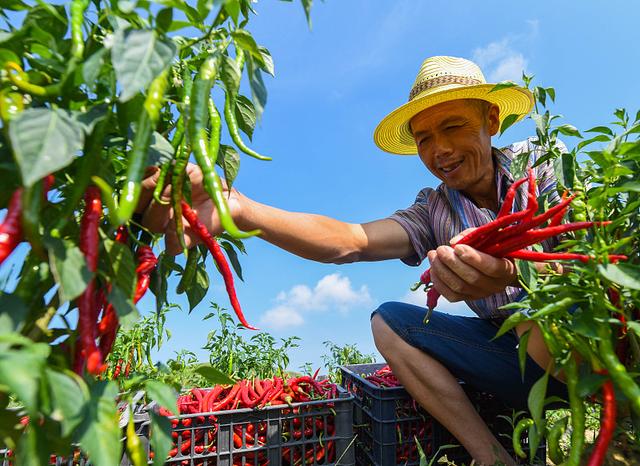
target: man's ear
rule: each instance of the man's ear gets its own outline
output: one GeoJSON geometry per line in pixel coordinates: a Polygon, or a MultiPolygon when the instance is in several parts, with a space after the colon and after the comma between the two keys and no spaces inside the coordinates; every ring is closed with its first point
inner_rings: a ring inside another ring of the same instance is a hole
{"type": "Polygon", "coordinates": [[[500,128],[499,112],[500,112],[499,106],[496,104],[491,104],[487,116],[487,125],[490,136],[493,136],[497,134],[500,128]]]}

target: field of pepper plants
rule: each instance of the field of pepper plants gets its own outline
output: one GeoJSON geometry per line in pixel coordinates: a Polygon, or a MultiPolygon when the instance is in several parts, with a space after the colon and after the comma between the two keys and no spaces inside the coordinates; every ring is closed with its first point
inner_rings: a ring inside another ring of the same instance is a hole
{"type": "MultiPolygon", "coordinates": [[[[255,4],[249,0],[183,2],[174,0],[112,2],[75,0],[67,4],[0,0],[0,208],[4,209],[0,232],[0,445],[11,465],[44,465],[57,455],[79,465],[85,456],[96,466],[118,465],[125,454],[131,465],[183,464],[185,454],[210,455],[230,461],[215,442],[223,428],[235,448],[257,449],[244,457],[244,464],[334,464],[341,459],[339,365],[372,362],[374,357],[326,341],[328,379],[309,366],[299,373],[289,372],[289,351],[297,346],[295,336],[278,342],[265,331],[244,338],[237,329],[254,327],[245,318],[234,290],[234,276],[242,273],[238,255],[245,252],[242,240],[258,233],[241,231],[232,221],[222,185],[233,186],[242,157],[271,160],[248,145],[267,100],[263,74],[273,74],[273,60],[267,48],[256,43],[248,28],[255,4]],[[186,350],[162,364],[153,364],[150,355],[172,336],[165,317],[175,305],[168,300],[169,276],[179,277],[176,292],[187,296],[190,310],[203,305],[213,261],[227,290],[204,320],[219,320],[204,346],[211,360],[203,362],[186,350]],[[163,251],[162,239],[143,228],[137,211],[142,180],[150,165],[160,170],[159,188],[153,193],[156,202],[172,205],[178,238],[183,238],[183,217],[203,242],[190,250],[183,243],[184,267],[163,251]],[[225,233],[214,239],[199,221],[186,171],[189,160],[198,164],[204,175],[204,186],[219,212],[225,233]],[[209,415],[231,409],[277,412],[286,428],[279,434],[293,444],[275,453],[267,448],[268,422],[209,415]],[[156,311],[142,317],[135,304],[148,292],[155,296],[156,311]],[[28,242],[26,253],[17,260],[13,250],[28,242]],[[144,422],[138,422],[142,405],[149,405],[144,422]],[[163,187],[171,184],[171,198],[162,198],[163,187]],[[143,430],[151,445],[141,442],[143,430]]],[[[549,210],[546,199],[533,199],[529,210],[509,216],[507,207],[488,229],[462,240],[485,251],[516,260],[527,298],[508,307],[515,311],[498,332],[502,333],[527,320],[540,327],[555,363],[529,393],[529,413],[519,413],[514,422],[514,450],[520,453],[518,438],[526,430],[532,451],[545,440],[551,464],[640,464],[640,243],[640,115],[617,109],[613,122],[580,131],[546,109],[555,98],[555,90],[534,85],[531,77],[523,76],[536,98],[536,142],[547,154],[537,162],[552,161],[564,203],[549,210]],[[561,401],[545,397],[547,378],[561,370],[570,394],[564,408],[544,415],[546,405],[561,401]],[[559,252],[545,255],[534,250],[541,239],[562,234],[559,252]],[[565,272],[535,269],[531,260],[562,262],[565,272]],[[555,142],[559,136],[573,149],[565,154],[555,142]]],[[[522,157],[511,168],[521,184],[534,185],[522,157]]],[[[370,380],[395,387],[394,376],[384,371],[370,380]]],[[[524,333],[519,349],[523,364],[529,333],[524,333]]],[[[437,293],[429,289],[429,307],[437,306],[437,293]]],[[[308,20],[311,0],[301,0],[308,20]]],[[[503,131],[515,120],[506,118],[503,131]]]]}

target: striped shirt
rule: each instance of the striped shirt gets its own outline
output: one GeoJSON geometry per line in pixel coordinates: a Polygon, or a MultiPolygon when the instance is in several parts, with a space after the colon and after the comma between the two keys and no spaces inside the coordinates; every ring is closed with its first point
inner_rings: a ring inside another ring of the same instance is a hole
{"type": "MultiPolygon", "coordinates": [[[[441,245],[448,245],[451,238],[468,228],[481,226],[495,219],[498,214],[487,208],[480,208],[462,192],[449,188],[443,182],[436,189],[424,188],[418,194],[414,204],[406,209],[397,211],[389,217],[400,224],[407,232],[415,252],[414,255],[402,259],[407,265],[418,266],[426,258],[427,252],[441,245]]],[[[505,194],[514,180],[510,172],[511,161],[518,155],[528,153],[528,166],[532,166],[542,154],[542,150],[528,139],[501,149],[492,148],[499,204],[502,204],[505,194]]],[[[512,311],[498,309],[503,305],[521,299],[525,292],[519,287],[507,287],[504,291],[478,300],[466,301],[467,305],[481,318],[507,318],[512,311]]],[[[556,180],[552,163],[544,162],[533,169],[537,179],[537,194],[541,206],[545,201],[549,205],[558,204],[560,198],[555,188],[556,180]]],[[[514,200],[513,212],[527,207],[527,182],[519,188],[514,200]]],[[[546,252],[557,246],[557,240],[552,239],[541,243],[546,252]]],[[[566,152],[566,147],[558,140],[559,149],[566,152]]]]}

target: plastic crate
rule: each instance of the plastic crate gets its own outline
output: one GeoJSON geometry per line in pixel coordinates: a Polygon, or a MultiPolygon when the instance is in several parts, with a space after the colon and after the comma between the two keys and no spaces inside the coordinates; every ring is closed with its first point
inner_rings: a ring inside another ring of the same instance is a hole
{"type": "MultiPolygon", "coordinates": [[[[290,406],[276,406],[259,409],[243,409],[206,413],[183,415],[172,418],[172,434],[175,444],[165,464],[169,466],[174,465],[207,466],[228,466],[245,465],[250,466],[331,465],[353,466],[355,462],[353,439],[353,397],[339,386],[339,395],[337,399],[294,403],[290,406]],[[259,444],[245,440],[248,431],[259,444]],[[263,442],[258,442],[261,435],[263,442]]],[[[149,453],[149,422],[144,422],[139,432],[149,453]]]]}
{"type": "MultiPolygon", "coordinates": [[[[402,387],[381,388],[363,378],[361,374],[370,374],[387,364],[382,363],[341,366],[343,387],[354,396],[354,424],[356,465],[366,466],[419,465],[419,458],[415,439],[417,439],[428,458],[432,457],[442,445],[459,445],[454,448],[444,450],[440,453],[457,464],[468,464],[472,461],[470,456],[453,435],[421,408],[402,387]]],[[[472,391],[463,385],[466,392],[489,427],[506,449],[513,454],[511,443],[512,425],[506,420],[498,416],[502,415],[511,418],[512,410],[489,394],[472,391]]],[[[543,465],[546,452],[543,444],[537,453],[543,465]]],[[[527,447],[525,435],[523,442],[527,447]]]]}

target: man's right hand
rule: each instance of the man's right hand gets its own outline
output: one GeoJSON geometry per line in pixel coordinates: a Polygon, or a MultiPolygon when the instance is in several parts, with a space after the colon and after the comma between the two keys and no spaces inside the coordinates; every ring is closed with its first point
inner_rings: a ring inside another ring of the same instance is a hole
{"type": "MultiPolygon", "coordinates": [[[[142,220],[143,226],[155,233],[164,233],[167,253],[175,255],[179,254],[182,250],[176,234],[174,213],[171,203],[171,185],[166,186],[161,196],[162,200],[169,202],[169,205],[163,205],[156,202],[153,198],[153,193],[158,181],[160,170],[156,167],[149,167],[142,182],[142,191],[136,212],[143,215],[142,220]]],[[[208,230],[215,236],[223,231],[214,205],[204,188],[202,172],[197,165],[189,163],[186,168],[186,172],[191,184],[191,195],[192,207],[208,230]]],[[[227,199],[230,211],[234,220],[238,218],[241,208],[240,194],[235,189],[227,190],[223,179],[224,194],[227,199]]],[[[189,226],[187,221],[183,217],[185,242],[189,249],[201,242],[198,237],[189,226]]]]}

